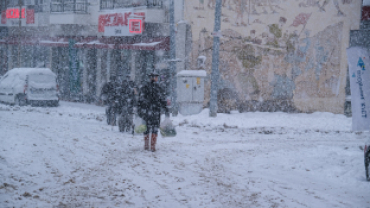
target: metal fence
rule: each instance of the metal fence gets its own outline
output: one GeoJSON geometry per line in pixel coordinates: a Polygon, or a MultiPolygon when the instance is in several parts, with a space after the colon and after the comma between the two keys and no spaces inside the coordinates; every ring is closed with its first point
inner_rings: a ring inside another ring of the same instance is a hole
{"type": "Polygon", "coordinates": [[[87,13],[88,4],[87,0],[53,0],[51,3],[50,7],[50,11],[53,12],[70,12],[83,13],[87,13]]]}
{"type": "Polygon", "coordinates": [[[101,0],[100,3],[100,8],[101,10],[110,9],[123,8],[134,7],[145,6],[149,8],[162,8],[163,6],[163,0],[101,0]]]}

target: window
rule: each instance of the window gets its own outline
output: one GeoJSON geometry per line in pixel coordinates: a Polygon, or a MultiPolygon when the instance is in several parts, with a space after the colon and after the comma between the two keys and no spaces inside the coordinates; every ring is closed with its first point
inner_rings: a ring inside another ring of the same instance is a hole
{"type": "Polygon", "coordinates": [[[163,0],[101,0],[100,5],[101,10],[108,9],[124,8],[131,7],[145,6],[148,7],[162,7],[163,5],[163,0]]]}
{"type": "Polygon", "coordinates": [[[27,5],[25,6],[30,5],[35,5],[35,0],[24,0],[24,5],[27,5]]]}
{"type": "Polygon", "coordinates": [[[46,2],[46,0],[24,0],[24,6],[26,6],[28,10],[29,9],[34,9],[35,12],[43,12],[48,11],[48,9],[49,5],[46,2]]]}
{"type": "Polygon", "coordinates": [[[19,3],[21,3],[21,5],[24,5],[24,1],[22,0],[7,0],[7,7],[14,7],[19,6],[19,3]]]}
{"type": "Polygon", "coordinates": [[[52,0],[51,3],[51,12],[71,12],[86,13],[87,11],[87,7],[88,3],[87,0],[52,0]]]}
{"type": "Polygon", "coordinates": [[[362,16],[361,20],[364,21],[369,22],[370,20],[370,0],[363,0],[362,15],[362,16]]]}

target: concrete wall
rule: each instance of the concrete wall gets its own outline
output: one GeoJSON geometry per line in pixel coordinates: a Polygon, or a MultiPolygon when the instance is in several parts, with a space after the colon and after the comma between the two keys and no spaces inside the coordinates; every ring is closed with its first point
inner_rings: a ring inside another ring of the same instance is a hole
{"type": "MultiPolygon", "coordinates": [[[[220,63],[219,67],[221,74],[220,90],[237,96],[218,96],[222,97],[235,97],[233,102],[219,100],[220,104],[224,104],[231,108],[243,108],[249,110],[275,111],[275,110],[303,112],[324,111],[336,113],[343,113],[347,64],[345,49],[349,46],[349,36],[350,30],[358,29],[360,24],[361,6],[361,1],[353,0],[342,1],[280,0],[222,0],[223,5],[222,9],[221,28],[223,36],[221,40],[220,63]]],[[[213,39],[211,35],[214,24],[214,9],[216,0],[186,0],[185,5],[185,20],[192,26],[192,68],[196,68],[196,60],[199,55],[207,56],[206,69],[209,75],[211,71],[213,39]]],[[[208,100],[210,83],[208,82],[206,96],[208,100]]]]}

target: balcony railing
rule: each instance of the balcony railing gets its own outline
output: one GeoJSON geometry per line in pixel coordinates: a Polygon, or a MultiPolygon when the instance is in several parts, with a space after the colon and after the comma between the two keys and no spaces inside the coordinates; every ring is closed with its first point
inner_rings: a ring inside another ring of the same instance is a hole
{"type": "Polygon", "coordinates": [[[87,13],[88,4],[87,0],[54,0],[51,2],[50,11],[54,13],[57,12],[66,12],[83,13],[87,13]]]}
{"type": "Polygon", "coordinates": [[[28,9],[34,9],[35,12],[48,12],[50,7],[51,6],[44,1],[46,0],[20,0],[22,1],[16,0],[8,0],[6,3],[6,0],[0,0],[1,1],[3,1],[0,4],[0,10],[2,11],[7,9],[5,8],[19,8],[19,3],[24,7],[25,7],[28,9]]]}
{"type": "Polygon", "coordinates": [[[42,5],[34,5],[35,12],[48,12],[49,10],[49,5],[48,4],[44,4],[42,5]]]}
{"type": "Polygon", "coordinates": [[[25,5],[27,9],[34,9],[35,12],[49,12],[50,5],[48,4],[44,4],[40,5],[25,5]]]}
{"type": "Polygon", "coordinates": [[[7,2],[5,1],[4,0],[3,4],[6,4],[8,8],[11,7],[19,7],[19,3],[21,3],[21,5],[24,5],[24,1],[22,0],[21,1],[17,0],[8,0],[7,2]]]}
{"type": "Polygon", "coordinates": [[[100,0],[100,8],[101,10],[112,9],[124,8],[135,7],[145,6],[149,8],[162,8],[163,6],[163,0],[100,0]]]}

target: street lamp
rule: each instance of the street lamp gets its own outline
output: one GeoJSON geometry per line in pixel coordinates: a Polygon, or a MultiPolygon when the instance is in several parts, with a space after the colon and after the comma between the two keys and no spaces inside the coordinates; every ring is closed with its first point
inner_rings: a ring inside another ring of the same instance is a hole
{"type": "MultiPolygon", "coordinates": [[[[175,17],[175,10],[174,1],[176,0],[170,0],[170,9],[169,7],[170,13],[170,60],[175,60],[176,58],[176,44],[175,17]]],[[[172,92],[172,102],[171,104],[173,105],[172,112],[172,116],[177,116],[178,112],[177,104],[177,94],[176,90],[177,86],[177,81],[175,77],[176,71],[177,73],[176,67],[176,63],[173,61],[169,61],[170,65],[171,84],[170,85],[172,92]]]]}
{"type": "Polygon", "coordinates": [[[18,39],[18,68],[22,67],[21,66],[21,61],[20,57],[21,53],[20,55],[21,51],[20,49],[21,41],[21,26],[22,10],[22,0],[18,0],[19,12],[19,24],[18,39]]]}
{"type": "Polygon", "coordinates": [[[214,37],[213,47],[212,62],[211,83],[210,104],[210,112],[209,116],[212,117],[217,117],[217,97],[219,73],[219,51],[221,32],[220,34],[221,24],[221,0],[217,0],[216,3],[215,15],[215,19],[214,32],[212,33],[214,37]]]}

